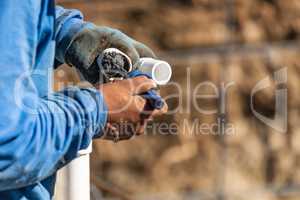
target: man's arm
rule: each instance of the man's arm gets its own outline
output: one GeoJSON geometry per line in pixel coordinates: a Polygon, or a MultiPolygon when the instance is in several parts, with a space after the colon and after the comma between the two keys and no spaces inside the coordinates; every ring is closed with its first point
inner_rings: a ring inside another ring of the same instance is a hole
{"type": "Polygon", "coordinates": [[[101,128],[106,124],[107,114],[107,110],[102,96],[97,90],[91,89],[80,89],[76,87],[66,89],[61,92],[51,94],[44,98],[40,98],[35,85],[31,77],[32,67],[36,61],[37,38],[38,34],[36,27],[38,27],[39,1],[30,1],[2,0],[0,3],[1,12],[0,13],[0,47],[1,51],[0,64],[1,68],[0,79],[0,169],[0,191],[9,189],[13,189],[30,185],[47,177],[56,171],[58,166],[71,160],[77,156],[77,152],[82,149],[87,147],[96,133],[101,133],[101,128]]]}
{"type": "Polygon", "coordinates": [[[85,79],[93,84],[95,84],[92,77],[99,73],[92,70],[98,67],[92,66],[96,57],[104,50],[108,48],[117,48],[129,56],[134,66],[140,57],[155,57],[155,55],[151,49],[145,45],[137,41],[123,33],[119,30],[103,26],[97,26],[92,23],[83,21],[83,15],[77,10],[71,9],[66,9],[56,6],[56,58],[61,63],[66,63],[77,68],[81,73],[85,79]]]}
{"type": "Polygon", "coordinates": [[[60,6],[56,6],[55,9],[56,13],[55,28],[56,52],[56,59],[60,64],[65,63],[65,58],[64,58],[66,50],[68,47],[71,41],[74,36],[75,35],[84,28],[88,27],[89,26],[94,26],[90,23],[86,22],[83,21],[83,17],[82,13],[78,10],[74,9],[66,9],[60,6]]]}

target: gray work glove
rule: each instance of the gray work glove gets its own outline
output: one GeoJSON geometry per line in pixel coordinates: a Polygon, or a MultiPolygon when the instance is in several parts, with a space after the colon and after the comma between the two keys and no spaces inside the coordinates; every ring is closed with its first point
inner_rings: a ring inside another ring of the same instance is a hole
{"type": "Polygon", "coordinates": [[[88,81],[93,84],[98,83],[99,79],[99,70],[96,61],[97,56],[102,53],[102,51],[108,48],[116,48],[128,55],[131,59],[133,66],[135,65],[140,57],[155,57],[154,53],[150,48],[143,44],[131,38],[118,30],[107,27],[101,26],[100,27],[94,26],[90,26],[85,28],[78,33],[73,37],[71,42],[66,51],[65,56],[65,60],[67,64],[71,66],[75,66],[80,72],[84,79],[88,81]]]}

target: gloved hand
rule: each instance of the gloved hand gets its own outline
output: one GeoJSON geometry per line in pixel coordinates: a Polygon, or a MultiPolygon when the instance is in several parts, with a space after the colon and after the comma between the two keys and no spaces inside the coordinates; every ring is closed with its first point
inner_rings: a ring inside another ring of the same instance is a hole
{"type": "Polygon", "coordinates": [[[151,106],[148,106],[148,99],[150,98],[144,99],[141,95],[145,94],[150,91],[157,86],[154,81],[141,75],[140,76],[131,78],[124,80],[116,80],[116,81],[104,84],[100,84],[96,87],[103,94],[108,110],[108,122],[102,138],[116,141],[129,139],[135,135],[141,135],[144,131],[148,121],[153,117],[159,116],[167,112],[168,108],[165,102],[160,109],[156,109],[151,106]]]}
{"type": "Polygon", "coordinates": [[[81,73],[86,80],[93,84],[97,83],[99,73],[97,65],[95,61],[96,57],[104,50],[108,48],[116,48],[127,54],[131,59],[134,66],[140,57],[155,57],[155,55],[151,49],[145,45],[131,38],[120,31],[112,28],[101,26],[87,26],[73,37],[73,38],[65,53],[65,62],[71,66],[75,66],[81,73]]]}

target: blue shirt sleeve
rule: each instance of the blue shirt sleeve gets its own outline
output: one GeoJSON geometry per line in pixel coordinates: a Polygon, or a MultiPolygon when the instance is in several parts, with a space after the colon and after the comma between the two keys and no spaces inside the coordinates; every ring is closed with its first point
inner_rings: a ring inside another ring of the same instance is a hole
{"type": "Polygon", "coordinates": [[[93,26],[93,24],[88,22],[84,22],[82,13],[78,10],[74,9],[64,9],[64,8],[60,6],[56,6],[56,18],[55,27],[56,31],[55,36],[57,45],[56,48],[56,59],[61,63],[65,63],[64,59],[64,55],[66,50],[75,34],[77,33],[84,28],[88,26],[93,26]]]}
{"type": "MultiPolygon", "coordinates": [[[[39,61],[40,52],[36,49],[44,50],[49,44],[41,43],[46,46],[41,46],[38,39],[41,34],[39,30],[41,1],[32,0],[28,1],[10,0],[0,0],[0,27],[2,27],[0,33],[0,65],[1,69],[0,78],[0,185],[0,191],[27,186],[42,180],[51,175],[56,171],[58,167],[70,161],[76,157],[78,151],[87,147],[96,133],[101,133],[101,129],[105,126],[107,115],[107,109],[104,102],[103,97],[99,92],[93,89],[81,89],[77,87],[71,87],[59,92],[43,96],[39,94],[38,85],[45,83],[34,81],[32,73],[37,72],[40,63],[45,64],[39,61]]],[[[49,60],[49,70],[52,64],[49,60]]]]}

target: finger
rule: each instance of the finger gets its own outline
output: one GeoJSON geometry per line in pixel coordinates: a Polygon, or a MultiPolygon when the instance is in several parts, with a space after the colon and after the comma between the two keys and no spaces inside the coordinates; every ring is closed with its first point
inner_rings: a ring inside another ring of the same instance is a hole
{"type": "Polygon", "coordinates": [[[137,125],[136,131],[136,135],[138,136],[144,134],[145,132],[148,120],[145,120],[143,121],[137,125]]]}
{"type": "Polygon", "coordinates": [[[133,99],[133,104],[134,102],[135,109],[137,112],[133,122],[139,122],[145,119],[147,117],[144,117],[144,109],[147,102],[144,98],[138,95],[136,95],[132,97],[133,99]]]}
{"type": "Polygon", "coordinates": [[[120,128],[119,132],[121,133],[120,136],[120,140],[124,140],[132,138],[135,134],[135,125],[132,123],[122,123],[121,125],[120,123],[120,128]]]}
{"type": "Polygon", "coordinates": [[[107,123],[106,128],[106,132],[103,138],[103,139],[107,140],[111,140],[112,141],[117,142],[125,140],[131,139],[134,134],[134,128],[125,123],[126,124],[118,124],[117,127],[116,127],[109,123],[107,123]]]}
{"type": "Polygon", "coordinates": [[[109,123],[107,123],[106,126],[105,131],[103,137],[103,139],[110,140],[114,140],[119,133],[118,129],[111,124],[109,123]]]}
{"type": "Polygon", "coordinates": [[[117,128],[110,123],[107,123],[106,127],[112,131],[113,132],[117,133],[118,132],[117,128]]]}
{"type": "Polygon", "coordinates": [[[149,118],[151,118],[155,117],[160,116],[167,113],[168,109],[168,106],[166,102],[164,102],[164,106],[160,109],[158,109],[152,110],[154,111],[150,114],[149,118]]]}
{"type": "Polygon", "coordinates": [[[150,79],[145,76],[140,76],[132,78],[131,78],[124,80],[117,80],[113,82],[116,84],[118,84],[119,87],[122,87],[127,89],[128,91],[129,89],[129,93],[133,95],[144,93],[152,89],[153,89],[157,88],[157,84],[151,79],[150,79]]]}
{"type": "Polygon", "coordinates": [[[140,58],[145,57],[156,58],[156,56],[152,50],[147,46],[144,44],[137,41],[135,41],[134,46],[139,54],[140,58]]]}
{"type": "Polygon", "coordinates": [[[132,83],[134,90],[133,89],[134,94],[141,94],[146,92],[152,89],[157,88],[157,85],[153,80],[148,78],[144,76],[140,76],[138,77],[132,78],[132,83]]]}
{"type": "Polygon", "coordinates": [[[155,117],[163,115],[163,114],[167,113],[168,110],[168,106],[165,102],[164,105],[161,109],[154,109],[148,110],[146,109],[147,101],[142,97],[138,95],[135,96],[133,96],[135,105],[136,114],[132,115],[131,120],[130,118],[131,122],[137,123],[146,122],[151,120],[155,117]]]}

